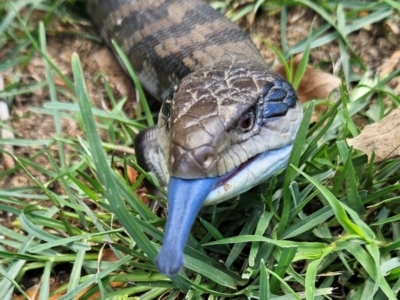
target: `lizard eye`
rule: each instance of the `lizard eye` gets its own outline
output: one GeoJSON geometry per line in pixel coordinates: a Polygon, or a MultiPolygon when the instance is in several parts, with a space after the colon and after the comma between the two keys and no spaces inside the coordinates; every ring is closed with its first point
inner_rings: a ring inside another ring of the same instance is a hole
{"type": "Polygon", "coordinates": [[[239,128],[242,132],[246,132],[252,129],[255,122],[255,113],[253,108],[249,110],[242,115],[240,120],[239,121],[239,128]]]}

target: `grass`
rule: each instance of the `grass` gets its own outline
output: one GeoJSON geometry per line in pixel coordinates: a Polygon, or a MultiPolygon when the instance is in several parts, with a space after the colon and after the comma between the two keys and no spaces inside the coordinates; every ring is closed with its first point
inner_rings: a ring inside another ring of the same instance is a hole
{"type": "Polygon", "coordinates": [[[114,162],[135,166],[135,157],[131,154],[117,156],[114,151],[129,148],[136,133],[153,121],[144,100],[142,104],[143,116],[131,121],[121,109],[125,99],[116,99],[105,80],[104,85],[113,106],[110,112],[91,107],[79,56],[72,56],[73,80],[65,77],[47,53],[45,25],[50,19],[62,15],[72,18],[64,4],[44,0],[40,1],[14,1],[15,10],[10,8],[10,3],[0,3],[0,45],[12,49],[0,59],[0,70],[5,71],[18,65],[23,72],[34,54],[39,52],[45,64],[46,79],[25,85],[18,73],[0,94],[0,98],[12,103],[14,97],[45,89],[49,92],[48,102],[41,108],[32,108],[30,112],[54,116],[54,124],[61,124],[61,118],[75,119],[85,134],[81,137],[64,136],[60,127],[56,127],[55,136],[49,139],[33,140],[28,139],[0,140],[0,144],[10,144],[31,149],[29,157],[14,155],[16,166],[0,173],[0,181],[23,172],[33,184],[21,187],[4,187],[0,192],[0,209],[15,217],[8,223],[0,223],[0,294],[2,299],[11,299],[13,292],[25,294],[21,279],[35,271],[42,275],[40,299],[49,299],[50,278],[60,266],[70,270],[70,280],[59,288],[66,293],[59,299],[72,299],[81,291],[85,300],[99,291],[101,299],[146,299],[186,297],[190,299],[208,298],[310,299],[397,299],[400,289],[400,258],[399,175],[400,159],[393,159],[378,163],[368,161],[366,155],[347,146],[345,139],[359,134],[355,119],[360,117],[369,122],[376,122],[400,103],[400,97],[394,94],[388,82],[400,72],[394,72],[383,78],[373,77],[367,64],[357,55],[347,37],[351,33],[395,15],[397,2],[307,1],[260,1],[234,9],[222,2],[213,3],[236,20],[254,10],[280,13],[281,32],[285,33],[288,27],[287,14],[294,5],[313,10],[325,22],[307,38],[290,47],[283,34],[281,43],[282,57],[288,58],[297,53],[339,40],[343,85],[338,94],[323,102],[329,109],[316,124],[309,124],[315,103],[305,104],[305,114],[287,171],[274,177],[266,184],[241,196],[241,201],[233,200],[214,207],[206,207],[195,225],[185,251],[186,271],[170,279],[158,273],[152,262],[160,246],[165,220],[152,213],[133,191],[149,175],[141,175],[133,186],[119,173],[112,168],[114,162]],[[35,9],[42,11],[44,22],[37,24],[30,19],[35,9]],[[51,169],[36,164],[35,159],[44,156],[50,161],[51,169]],[[56,85],[53,78],[56,73],[60,76],[69,92],[56,85]],[[115,254],[111,263],[101,255],[109,248],[115,254]],[[371,116],[365,112],[373,106],[380,108],[380,113],[371,116]],[[119,281],[127,284],[114,290],[108,284],[119,281]],[[355,64],[368,71],[357,74],[351,70],[355,64]],[[97,133],[99,129],[107,133],[107,140],[102,141],[97,133]],[[60,185],[65,193],[54,193],[54,185],[60,185]],[[60,102],[59,98],[66,95],[71,103],[60,102]],[[87,203],[97,203],[94,211],[87,203]],[[361,17],[359,12],[368,12],[367,17],[361,17]],[[66,155],[67,147],[74,157],[66,155]],[[38,173],[47,180],[38,180],[38,173]]]}

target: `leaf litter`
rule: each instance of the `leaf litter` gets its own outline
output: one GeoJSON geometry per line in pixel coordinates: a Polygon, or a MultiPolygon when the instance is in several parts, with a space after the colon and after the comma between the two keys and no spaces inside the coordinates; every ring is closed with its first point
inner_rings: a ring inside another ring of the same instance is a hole
{"type": "MultiPolygon", "coordinates": [[[[349,139],[347,139],[347,143],[354,148],[362,151],[367,154],[369,161],[373,153],[375,154],[375,162],[379,162],[400,156],[400,108],[395,109],[388,115],[378,122],[371,124],[365,126],[357,137],[349,139]]],[[[390,58],[385,59],[382,65],[378,70],[381,72],[379,74],[382,79],[387,76],[392,72],[400,67],[400,50],[394,52],[390,58]]],[[[394,90],[394,92],[398,97],[400,94],[400,76],[393,78],[390,84],[394,90]]]]}

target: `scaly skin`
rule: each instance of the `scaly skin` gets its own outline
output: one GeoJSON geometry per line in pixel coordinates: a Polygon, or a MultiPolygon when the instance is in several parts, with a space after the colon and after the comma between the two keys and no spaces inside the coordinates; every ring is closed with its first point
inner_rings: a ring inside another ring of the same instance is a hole
{"type": "Polygon", "coordinates": [[[270,69],[263,60],[247,35],[206,3],[199,0],[88,0],[88,11],[107,43],[114,38],[126,54],[145,88],[163,103],[159,116],[158,127],[141,133],[135,146],[139,163],[147,170],[155,171],[160,180],[168,189],[169,215],[162,249],[156,263],[162,273],[171,276],[177,273],[183,265],[183,250],[191,227],[202,205],[217,203],[249,189],[265,180],[284,167],[287,162],[294,139],[302,117],[302,110],[294,90],[288,82],[270,69]]]}

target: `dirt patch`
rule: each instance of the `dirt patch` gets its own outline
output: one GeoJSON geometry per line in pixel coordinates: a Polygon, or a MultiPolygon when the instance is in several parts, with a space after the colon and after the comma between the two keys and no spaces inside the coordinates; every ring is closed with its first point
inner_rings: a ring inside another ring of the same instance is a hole
{"type": "MultiPolygon", "coordinates": [[[[96,31],[89,23],[82,25],[71,24],[55,21],[47,26],[53,30],[47,36],[47,50],[50,59],[63,75],[72,81],[71,55],[76,52],[81,60],[90,97],[94,105],[104,110],[110,110],[110,105],[101,74],[107,74],[107,79],[117,100],[128,97],[124,110],[128,116],[134,117],[136,102],[135,91],[130,80],[116,61],[110,50],[101,43],[82,37],[81,32],[89,32],[97,35],[96,31]],[[54,29],[59,30],[58,34],[54,33],[54,29]]],[[[31,108],[42,108],[45,103],[50,101],[49,89],[45,87],[36,90],[30,94],[19,95],[13,98],[10,113],[10,123],[15,133],[17,139],[40,140],[50,139],[56,136],[53,116],[45,114],[33,112],[31,108]]],[[[29,85],[41,83],[46,77],[43,57],[36,53],[30,60],[26,67],[18,65],[2,73],[6,86],[14,81],[17,74],[20,85],[29,85]]],[[[21,170],[0,179],[0,189],[6,189],[18,187],[30,186],[34,184],[21,170]]],[[[57,87],[57,100],[61,102],[69,102],[74,98],[71,90],[60,76],[54,75],[54,81],[57,87]]],[[[74,120],[63,118],[61,126],[64,136],[75,137],[84,135],[74,120]]],[[[17,157],[24,158],[31,158],[36,155],[39,150],[43,150],[43,146],[29,146],[25,147],[14,147],[14,152],[17,157]]],[[[35,158],[34,162],[47,170],[53,169],[47,155],[43,154],[35,158]]],[[[36,179],[43,183],[50,179],[34,168],[28,169],[36,179]]],[[[0,53],[0,60],[5,58],[15,45],[10,45],[0,53]]],[[[54,158],[58,157],[58,148],[54,145],[49,150],[54,158]]],[[[0,175],[5,171],[4,164],[0,162],[0,175]]],[[[70,148],[66,146],[66,156],[71,157],[70,148]]],[[[102,138],[106,139],[104,132],[102,138]]]]}
{"type": "MultiPolygon", "coordinates": [[[[368,69],[375,73],[382,64],[384,60],[390,57],[397,50],[399,50],[400,34],[395,30],[391,30],[388,24],[392,24],[391,18],[382,22],[376,23],[349,34],[346,38],[349,44],[354,51],[354,55],[358,56],[368,69]]],[[[244,25],[250,31],[253,42],[256,44],[261,54],[267,62],[272,63],[276,58],[275,53],[262,42],[262,39],[281,49],[280,14],[269,15],[265,13],[256,18],[254,23],[251,27],[244,25]]],[[[307,38],[312,28],[313,32],[326,22],[315,13],[302,7],[295,7],[288,12],[287,44],[290,48],[303,39],[307,38]]],[[[332,71],[332,67],[340,58],[338,39],[328,44],[312,49],[310,56],[310,64],[323,69],[325,72],[332,71]]],[[[357,62],[352,71],[361,74],[366,70],[359,68],[357,62]]]]}

